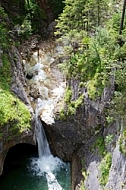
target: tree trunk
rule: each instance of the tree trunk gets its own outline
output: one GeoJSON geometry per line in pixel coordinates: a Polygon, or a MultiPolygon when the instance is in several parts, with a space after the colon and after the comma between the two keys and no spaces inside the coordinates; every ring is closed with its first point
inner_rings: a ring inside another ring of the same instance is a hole
{"type": "Polygon", "coordinates": [[[126,5],[126,0],[124,0],[123,8],[121,20],[119,32],[119,35],[123,34],[122,33],[124,22],[125,13],[126,5]]]}
{"type": "Polygon", "coordinates": [[[100,23],[100,2],[101,1],[97,0],[97,24],[99,27],[100,23]]]}

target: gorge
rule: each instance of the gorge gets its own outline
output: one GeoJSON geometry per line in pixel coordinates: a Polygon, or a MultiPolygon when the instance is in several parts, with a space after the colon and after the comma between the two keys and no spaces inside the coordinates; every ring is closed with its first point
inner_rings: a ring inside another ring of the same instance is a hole
{"type": "MultiPolygon", "coordinates": [[[[29,144],[39,148],[39,159],[34,159],[33,164],[41,164],[40,160],[43,159],[43,154],[49,155],[44,164],[48,159],[57,163],[59,168],[65,163],[70,163],[71,171],[71,190],[126,190],[126,157],[125,108],[125,43],[125,30],[122,36],[122,47],[117,42],[117,23],[118,17],[114,15],[113,11],[121,13],[120,6],[121,8],[124,2],[112,1],[114,5],[105,1],[100,4],[98,9],[96,2],[92,1],[87,5],[84,0],[80,1],[65,1],[64,6],[61,2],[55,1],[36,1],[46,14],[39,19],[38,12],[32,12],[37,7],[34,1],[26,1],[30,3],[32,10],[28,8],[23,24],[21,22],[23,15],[25,1],[22,1],[18,0],[18,9],[16,9],[16,1],[1,0],[0,3],[2,7],[0,17],[1,24],[0,30],[2,38],[0,38],[1,47],[0,48],[0,150],[0,174],[2,174],[5,160],[11,148],[21,144],[29,144]],[[46,135],[43,148],[43,143],[39,146],[41,135],[40,131],[35,134],[38,127],[44,130],[46,135]],[[62,8],[64,10],[62,15],[59,17],[62,24],[55,29],[57,15],[62,12],[62,8]],[[63,37],[57,41],[54,35],[54,31],[62,33],[63,37]],[[29,9],[33,14],[30,21],[34,23],[32,34],[29,19],[29,9]],[[106,24],[105,20],[110,20],[110,11],[113,15],[113,24],[106,24]],[[67,14],[68,20],[62,19],[65,13],[71,10],[71,14],[67,14]],[[37,21],[40,23],[36,26],[40,29],[38,33],[34,33],[37,21]],[[94,31],[94,25],[105,26],[94,31]],[[72,10],[76,11],[76,6],[82,14],[73,13],[72,10]],[[89,23],[83,19],[88,12],[89,23]],[[100,9],[100,17],[96,18],[96,12],[100,9]],[[58,5],[60,10],[59,12],[55,12],[58,5]],[[15,14],[19,20],[14,20],[15,14]],[[68,27],[72,28],[69,34],[68,27]],[[5,30],[2,29],[7,27],[7,35],[5,30]],[[81,3],[88,9],[85,10],[81,3]],[[83,15],[83,10],[87,11],[83,15]],[[9,43],[9,47],[4,46],[9,43]],[[67,27],[62,29],[63,25],[67,27]],[[53,7],[56,2],[54,11],[53,7]]],[[[53,180],[56,182],[54,190],[58,190],[62,189],[58,180],[56,180],[54,173],[45,169],[44,174],[48,183],[48,189],[51,190],[50,184],[54,185],[53,180]]],[[[47,164],[48,168],[52,166],[52,161],[51,166],[47,164]]],[[[41,169],[46,166],[46,163],[41,169]]]]}

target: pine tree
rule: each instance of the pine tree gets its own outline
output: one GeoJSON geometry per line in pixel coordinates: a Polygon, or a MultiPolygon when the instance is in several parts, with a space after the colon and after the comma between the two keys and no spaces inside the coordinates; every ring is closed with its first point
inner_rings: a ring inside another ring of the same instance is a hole
{"type": "Polygon", "coordinates": [[[101,25],[102,27],[108,18],[108,15],[110,0],[65,0],[65,6],[62,14],[60,15],[58,20],[57,21],[57,27],[56,25],[58,35],[64,35],[68,34],[71,30],[74,30],[76,32],[80,32],[83,30],[90,32],[95,30],[93,29],[101,25]]]}

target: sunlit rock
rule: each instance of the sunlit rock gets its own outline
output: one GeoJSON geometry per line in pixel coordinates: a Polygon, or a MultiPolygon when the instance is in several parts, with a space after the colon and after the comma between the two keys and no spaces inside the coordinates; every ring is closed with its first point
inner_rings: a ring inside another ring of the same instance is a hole
{"type": "Polygon", "coordinates": [[[36,101],[39,97],[40,105],[40,110],[39,114],[41,118],[45,123],[49,124],[54,123],[54,120],[55,114],[61,107],[58,106],[59,102],[63,100],[63,98],[66,86],[66,82],[62,73],[58,68],[55,61],[56,61],[58,56],[62,53],[63,49],[59,46],[58,46],[51,42],[53,41],[49,41],[45,42],[45,41],[39,45],[39,47],[38,51],[33,52],[29,60],[23,60],[23,63],[27,81],[27,90],[29,94],[33,99],[29,97],[32,102],[34,102],[34,106],[35,108],[36,101]]]}

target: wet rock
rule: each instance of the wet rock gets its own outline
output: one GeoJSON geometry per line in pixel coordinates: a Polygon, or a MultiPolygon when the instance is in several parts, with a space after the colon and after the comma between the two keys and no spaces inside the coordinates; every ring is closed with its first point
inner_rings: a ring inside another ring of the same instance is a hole
{"type": "Polygon", "coordinates": [[[27,79],[32,79],[33,77],[33,73],[27,73],[26,76],[27,79]]]}

